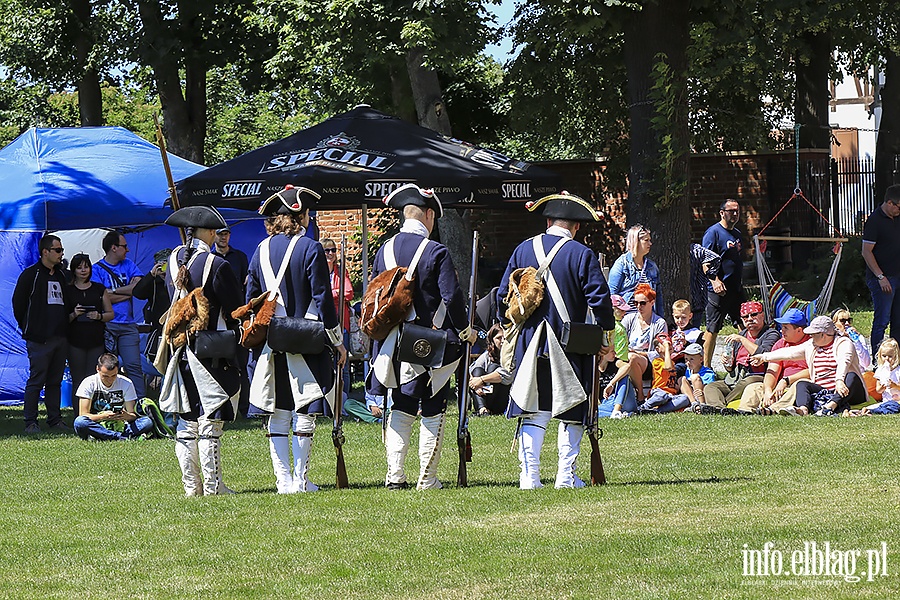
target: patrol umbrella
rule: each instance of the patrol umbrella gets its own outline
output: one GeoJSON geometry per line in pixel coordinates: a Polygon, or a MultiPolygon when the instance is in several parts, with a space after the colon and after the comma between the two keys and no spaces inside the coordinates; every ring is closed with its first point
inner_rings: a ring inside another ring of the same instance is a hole
{"type": "Polygon", "coordinates": [[[444,206],[472,208],[520,208],[523,203],[559,191],[560,179],[555,173],[523,161],[511,159],[497,152],[452,138],[377,111],[366,105],[360,105],[350,111],[333,117],[293,135],[197,173],[175,183],[183,206],[202,204],[229,208],[256,209],[262,201],[288,184],[307,186],[323,194],[318,209],[358,208],[362,205],[381,206],[382,198],[401,185],[411,183],[434,189],[444,206]]]}

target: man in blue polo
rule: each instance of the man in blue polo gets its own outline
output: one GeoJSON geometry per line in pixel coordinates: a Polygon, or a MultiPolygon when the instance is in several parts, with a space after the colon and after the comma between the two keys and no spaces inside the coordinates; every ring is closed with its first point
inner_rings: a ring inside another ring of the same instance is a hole
{"type": "Polygon", "coordinates": [[[721,204],[719,214],[721,219],[706,230],[701,245],[710,252],[710,256],[719,255],[718,262],[714,258],[704,259],[702,268],[708,279],[708,286],[706,310],[706,330],[703,343],[704,351],[704,365],[711,366],[717,335],[724,325],[726,317],[730,316],[734,324],[738,327],[742,322],[740,308],[745,299],[742,283],[742,233],[736,226],[740,219],[740,205],[735,199],[728,199],[721,204]]]}
{"type": "Polygon", "coordinates": [[[92,280],[104,285],[109,291],[115,317],[106,324],[107,333],[115,342],[115,347],[106,349],[120,356],[127,375],[133,383],[138,398],[143,398],[145,394],[140,348],[140,337],[137,324],[142,320],[142,316],[134,310],[132,293],[134,286],[141,279],[142,273],[134,262],[125,257],[129,251],[125,237],[117,231],[112,231],[103,238],[102,245],[105,254],[104,258],[97,262],[92,270],[92,280]]]}
{"type": "Polygon", "coordinates": [[[885,331],[890,324],[891,336],[895,338],[900,334],[900,296],[898,289],[900,282],[900,240],[900,184],[887,187],[883,203],[869,216],[864,226],[862,246],[862,255],[866,264],[866,281],[873,300],[874,313],[871,337],[871,345],[873,353],[877,353],[878,347],[884,337],[885,331]]]}

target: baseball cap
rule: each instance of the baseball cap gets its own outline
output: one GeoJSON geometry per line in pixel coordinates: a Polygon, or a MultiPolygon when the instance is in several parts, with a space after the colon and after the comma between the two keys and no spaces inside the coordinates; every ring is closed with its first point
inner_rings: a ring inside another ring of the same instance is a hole
{"type": "Polygon", "coordinates": [[[822,315],[816,317],[810,322],[809,326],[804,329],[804,333],[808,334],[821,333],[835,333],[836,331],[834,323],[830,317],[822,315]]]}
{"type": "Polygon", "coordinates": [[[621,295],[613,294],[611,296],[612,306],[617,309],[627,312],[634,311],[635,309],[634,307],[627,303],[621,295]]]}
{"type": "Polygon", "coordinates": [[[703,348],[700,344],[696,343],[692,343],[683,349],[683,354],[688,355],[703,355],[703,348]]]}
{"type": "Polygon", "coordinates": [[[230,227],[226,225],[225,227],[217,229],[216,232],[216,234],[222,234],[228,232],[230,232],[230,227]]]}
{"type": "Polygon", "coordinates": [[[796,326],[806,327],[809,323],[805,313],[799,309],[793,308],[788,308],[782,316],[774,319],[775,322],[781,324],[790,324],[796,326]]]}

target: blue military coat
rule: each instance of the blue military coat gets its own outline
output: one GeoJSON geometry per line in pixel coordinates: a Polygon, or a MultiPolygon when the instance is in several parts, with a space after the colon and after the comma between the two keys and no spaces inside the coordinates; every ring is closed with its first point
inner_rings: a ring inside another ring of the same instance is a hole
{"type": "MultiPolygon", "coordinates": [[[[449,251],[444,245],[430,240],[417,264],[413,305],[416,324],[427,327],[436,326],[448,333],[448,348],[445,354],[444,365],[451,365],[460,358],[460,348],[458,333],[468,326],[466,304],[449,251]],[[440,324],[433,322],[443,303],[447,313],[440,324]]],[[[393,254],[397,266],[409,266],[424,236],[402,229],[393,239],[393,254]]],[[[425,373],[411,381],[397,382],[402,393],[415,398],[429,398],[446,388],[444,384],[438,389],[429,385],[429,373],[425,373]]],[[[367,381],[367,391],[376,396],[385,395],[387,387],[395,387],[395,385],[379,380],[373,368],[367,381]]],[[[385,245],[378,252],[373,263],[372,278],[386,270],[385,245]]],[[[376,360],[384,345],[390,340],[390,336],[386,341],[373,341],[373,356],[376,360]]],[[[401,366],[398,361],[393,361],[394,373],[400,372],[401,366]]]]}
{"type": "MultiPolygon", "coordinates": [[[[300,235],[292,252],[289,264],[279,287],[279,291],[286,316],[312,318],[322,321],[327,331],[334,332],[338,330],[338,320],[332,297],[330,278],[324,251],[320,243],[300,235]]],[[[278,271],[292,238],[283,234],[276,234],[265,240],[256,249],[250,261],[246,295],[248,301],[267,291],[260,260],[262,244],[268,244],[270,264],[274,273],[278,271]]],[[[319,354],[301,355],[315,381],[300,381],[300,386],[316,387],[314,405],[309,408],[309,413],[326,414],[323,394],[334,386],[334,356],[326,345],[326,350],[319,354]]],[[[263,409],[259,403],[264,399],[251,397],[251,402],[263,409]]],[[[300,404],[309,405],[305,398],[300,404]]],[[[256,381],[250,388],[255,389],[256,381]]]]}
{"type": "MultiPolygon", "coordinates": [[[[615,326],[609,288],[594,252],[577,241],[570,240],[562,245],[549,267],[570,321],[578,323],[588,322],[588,309],[592,312],[594,321],[607,330],[613,330],[615,326]]],[[[533,373],[524,373],[522,366],[529,348],[540,357],[551,356],[550,334],[558,341],[565,321],[551,297],[545,281],[545,292],[542,302],[522,325],[515,341],[515,362],[516,370],[513,385],[513,394],[523,378],[534,377],[533,373]]],[[[530,266],[538,269],[540,263],[535,252],[532,238],[519,245],[512,254],[498,290],[498,303],[501,321],[508,325],[505,297],[509,289],[510,274],[517,268],[530,266]]],[[[564,354],[565,359],[582,387],[585,397],[590,391],[592,357],[588,355],[564,354]]],[[[562,229],[554,227],[539,236],[540,246],[546,256],[562,236],[562,229]]],[[[565,420],[582,421],[586,414],[586,400],[568,414],[556,416],[565,420]]],[[[512,417],[521,415],[525,410],[512,399],[507,414],[512,417]]],[[[549,410],[546,397],[541,402],[541,410],[549,410]]],[[[556,370],[553,377],[558,379],[556,370]]],[[[560,347],[554,342],[554,348],[560,347]]]]}

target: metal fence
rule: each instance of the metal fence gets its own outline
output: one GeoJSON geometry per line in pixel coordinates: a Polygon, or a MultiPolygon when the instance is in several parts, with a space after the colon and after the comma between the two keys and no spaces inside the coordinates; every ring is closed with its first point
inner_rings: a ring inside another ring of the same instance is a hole
{"type": "Polygon", "coordinates": [[[845,235],[861,235],[865,220],[877,205],[874,198],[875,180],[875,167],[874,158],[855,158],[831,159],[831,180],[832,212],[833,221],[845,235]]]}

